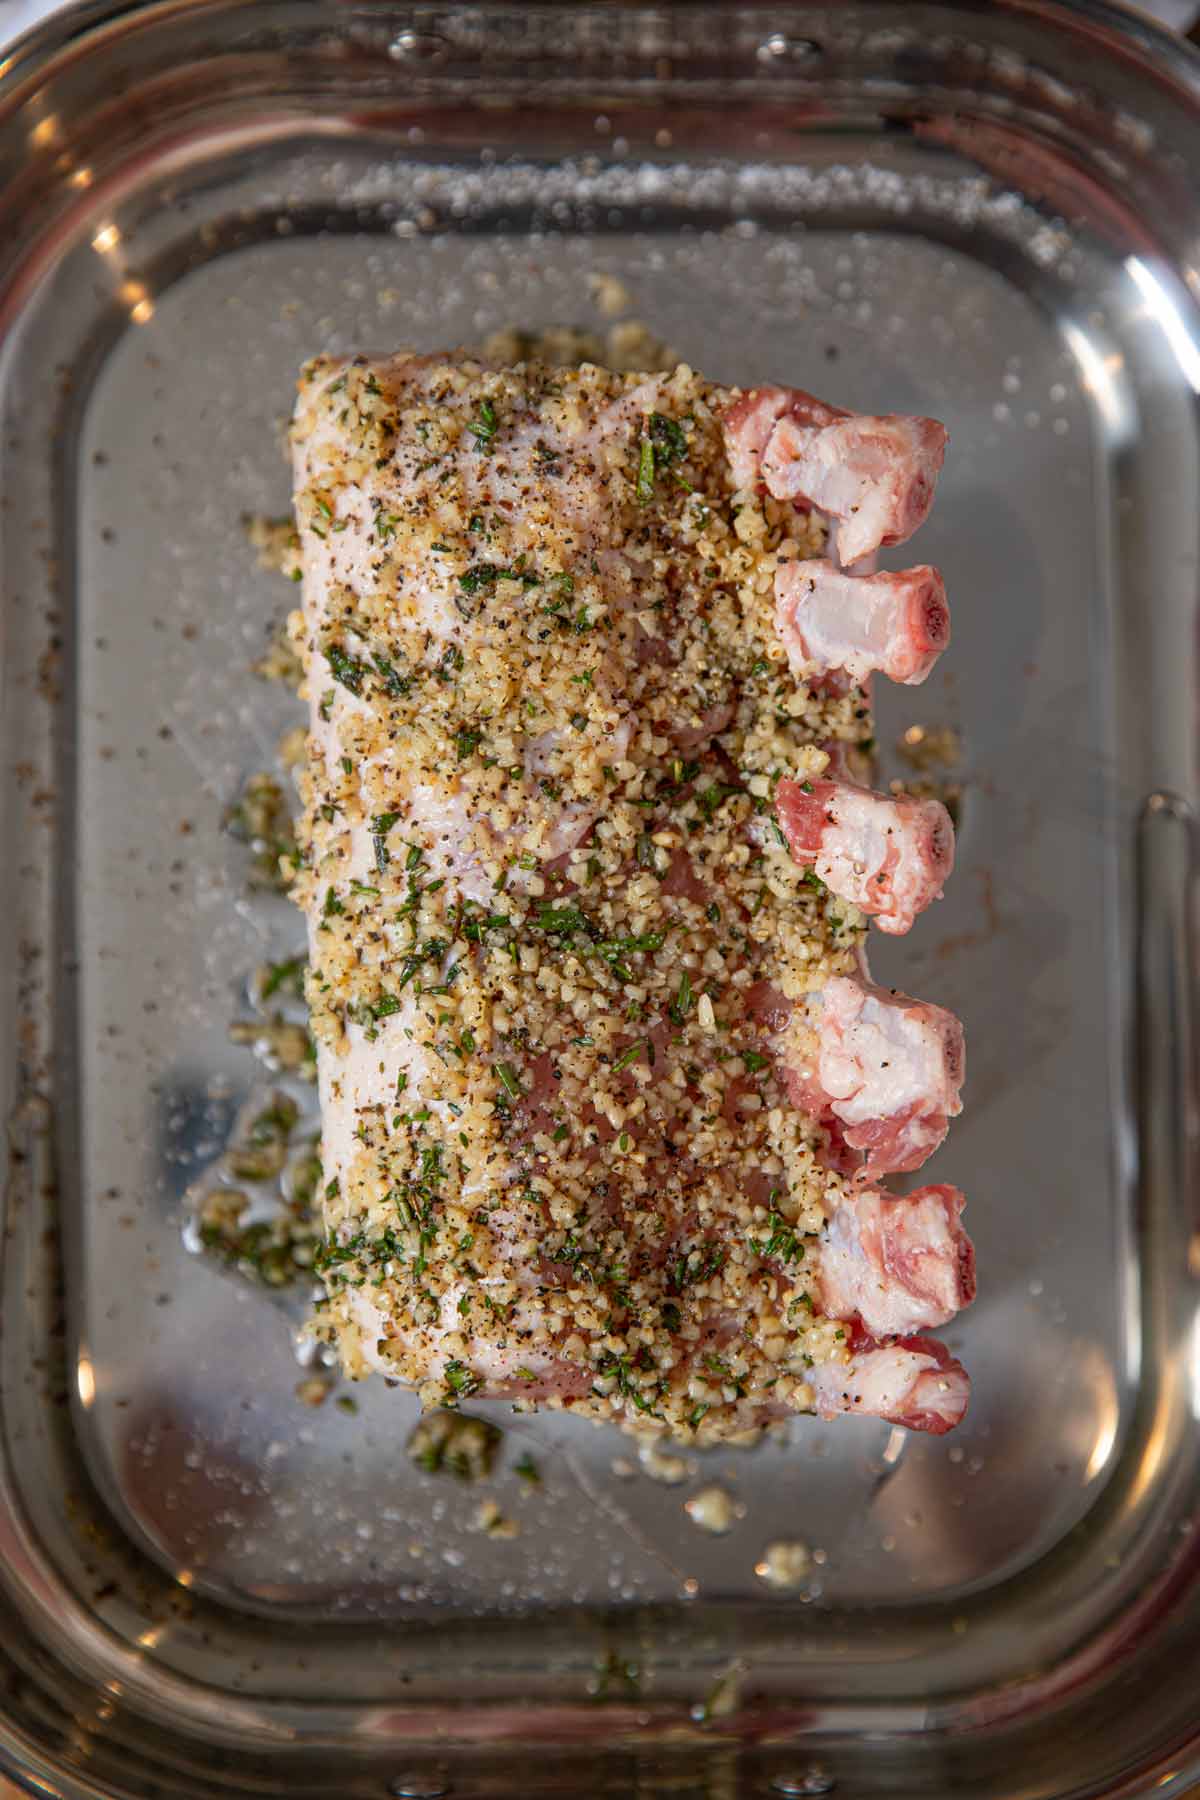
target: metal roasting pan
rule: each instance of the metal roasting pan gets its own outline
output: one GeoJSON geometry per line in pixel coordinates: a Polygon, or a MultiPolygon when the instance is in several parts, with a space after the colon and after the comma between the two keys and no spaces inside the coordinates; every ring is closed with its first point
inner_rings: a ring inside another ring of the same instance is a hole
{"type": "Polygon", "coordinates": [[[1189,1793],[1200,1776],[1200,1258],[1192,1056],[1200,242],[1200,62],[1182,43],[1098,0],[807,6],[404,5],[340,0],[93,0],[49,21],[0,60],[0,651],[3,661],[0,1095],[11,1143],[0,1244],[0,1764],[40,1796],[200,1796],[902,1796],[1019,1799],[1189,1793]],[[982,1291],[947,1336],[975,1377],[973,1410],[957,1435],[923,1440],[868,1421],[797,1421],[785,1441],[689,1460],[672,1486],[618,1434],[563,1419],[509,1419],[489,1495],[521,1528],[509,1542],[470,1529],[481,1491],[420,1472],[403,1453],[413,1402],[377,1383],[313,1410],[296,1398],[302,1296],[265,1294],[188,1250],[186,1201],[264,1073],[227,1035],[254,966],[298,946],[300,920],[284,900],[246,897],[244,852],[221,823],[246,774],[269,765],[296,703],[250,671],[289,595],[247,550],[241,515],[287,509],[279,436],[299,362],[317,349],[472,343],[500,325],[608,327],[597,273],[623,281],[632,314],[719,380],[783,379],[868,410],[925,410],[948,422],[952,452],[919,554],[945,571],[956,641],[928,687],[880,694],[882,752],[912,724],[962,733],[960,863],[948,897],[903,941],[876,949],[875,971],[960,1012],[970,1043],[967,1108],[932,1170],[967,1189],[982,1291]],[[754,1571],[771,1541],[812,1549],[804,1583],[774,1592],[754,1571]],[[727,1535],[697,1531],[682,1502],[717,1482],[742,1509],[727,1535]],[[527,1492],[514,1467],[528,1450],[544,1480],[527,1492]]]}

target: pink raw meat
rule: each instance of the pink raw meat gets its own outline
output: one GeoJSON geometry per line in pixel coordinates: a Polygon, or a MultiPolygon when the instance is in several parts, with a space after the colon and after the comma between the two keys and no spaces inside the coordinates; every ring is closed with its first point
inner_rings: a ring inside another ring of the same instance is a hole
{"type": "Polygon", "coordinates": [[[860,1174],[864,1179],[919,1168],[945,1138],[949,1120],[961,1111],[959,1092],[963,1080],[965,1055],[961,1023],[947,1010],[850,976],[828,980],[817,1002],[815,1058],[789,1071],[789,1087],[795,1102],[833,1121],[846,1148],[865,1154],[860,1174]]]}
{"type": "Polygon", "coordinates": [[[807,1374],[818,1412],[826,1418],[842,1413],[857,1413],[940,1436],[958,1424],[966,1412],[970,1393],[969,1379],[961,1364],[935,1338],[909,1337],[879,1345],[870,1336],[862,1336],[853,1344],[850,1363],[822,1363],[807,1374]]]}
{"type": "Polygon", "coordinates": [[[800,390],[771,387],[753,390],[730,409],[725,418],[726,443],[735,487],[744,489],[761,480],[773,497],[804,502],[838,519],[837,548],[841,563],[850,564],[881,546],[906,541],[922,524],[930,508],[947,441],[946,428],[932,419],[899,415],[854,415],[831,407],[800,390]]]}
{"type": "Polygon", "coordinates": [[[974,1250],[959,1221],[965,1198],[956,1187],[938,1184],[898,1197],[876,1187],[862,1187],[839,1203],[825,1231],[820,1252],[820,1289],[822,1308],[831,1318],[856,1319],[875,1337],[901,1335],[945,1324],[975,1297],[974,1250]]]}
{"type": "Polygon", "coordinates": [[[784,563],[775,576],[776,625],[794,672],[810,678],[837,669],[860,683],[877,670],[899,684],[918,685],[925,680],[950,638],[950,618],[941,576],[926,564],[902,571],[859,576],[846,573],[825,559],[784,563]]]}
{"type": "Polygon", "coordinates": [[[825,780],[802,784],[783,778],[776,789],[776,812],[794,858],[809,865],[832,892],[877,919],[881,930],[894,934],[908,932],[916,916],[940,895],[953,866],[954,834],[951,819],[939,801],[885,796],[844,780],[825,780]]]}

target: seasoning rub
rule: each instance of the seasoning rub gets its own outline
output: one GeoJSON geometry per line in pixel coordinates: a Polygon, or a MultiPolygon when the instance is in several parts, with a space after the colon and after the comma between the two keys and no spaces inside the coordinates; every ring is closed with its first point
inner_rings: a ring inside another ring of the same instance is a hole
{"type": "MultiPolygon", "coordinates": [[[[841,630],[780,635],[801,565],[830,567],[824,505],[857,556],[905,536],[924,516],[945,437],[931,420],[853,419],[786,389],[742,396],[681,367],[656,376],[406,353],[385,359],[315,360],[304,371],[292,430],[303,605],[291,623],[311,711],[296,894],[309,919],[308,991],[323,1111],[325,1326],[352,1376],[374,1368],[417,1387],[429,1406],[485,1395],[624,1421],[701,1442],[742,1433],[793,1410],[855,1411],[945,1431],[966,1408],[966,1376],[941,1347],[911,1334],[971,1297],[974,1276],[956,1215],[928,1204],[906,1221],[873,1185],[869,1213],[854,1198],[887,1169],[897,1096],[879,1131],[870,1129],[872,1078],[861,1077],[850,1132],[818,1082],[827,984],[862,980],[865,915],[814,872],[818,843],[791,851],[797,792],[864,777],[871,722],[852,607],[841,630]],[[868,1335],[869,1323],[903,1320],[903,1340],[868,1335]],[[786,831],[774,813],[778,783],[794,796],[786,831]]],[[[899,930],[938,885],[911,880],[902,844],[870,861],[871,907],[899,930]]],[[[889,658],[913,680],[937,654],[924,614],[898,605],[889,617],[889,658]]],[[[917,1094],[925,1065],[913,1057],[902,1098],[907,1119],[956,1110],[954,1096],[917,1094]]],[[[896,807],[871,816],[886,833],[896,807]]]]}

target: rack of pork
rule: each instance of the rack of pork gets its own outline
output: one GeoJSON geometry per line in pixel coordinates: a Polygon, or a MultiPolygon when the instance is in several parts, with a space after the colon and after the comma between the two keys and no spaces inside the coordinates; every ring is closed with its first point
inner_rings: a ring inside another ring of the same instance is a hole
{"type": "MultiPolygon", "coordinates": [[[[969,1377],[938,1340],[917,1334],[946,1324],[975,1297],[974,1251],[960,1221],[965,1198],[956,1187],[939,1183],[897,1196],[878,1185],[880,1177],[918,1170],[940,1145],[959,1111],[965,1059],[962,1025],[948,1010],[872,983],[863,953],[859,976],[834,978],[809,1003],[811,1053],[786,1076],[792,1098],[826,1124],[837,1164],[853,1175],[854,1189],[829,1220],[820,1262],[823,1310],[853,1325],[852,1362],[818,1369],[811,1378],[820,1411],[874,1413],[914,1429],[942,1433],[960,1422],[969,1401],[969,1377]]],[[[876,673],[909,686],[923,682],[949,641],[949,614],[940,573],[926,564],[894,572],[873,572],[875,551],[907,540],[928,515],[948,435],[938,422],[922,417],[851,415],[794,389],[754,389],[729,410],[724,428],[735,487],[761,483],[769,493],[829,514],[834,558],[786,563],[776,575],[776,625],[797,676],[866,683],[876,673]]],[[[837,776],[814,782],[779,781],[776,813],[794,859],[890,934],[903,934],[942,891],[954,863],[954,827],[938,800],[885,795],[837,776]]]]}
{"type": "MultiPolygon", "coordinates": [[[[512,1027],[480,1004],[453,1047],[461,1099],[503,1091],[478,1114],[498,1137],[481,1183],[503,1194],[460,1239],[436,1231],[448,1203],[442,1150],[412,1134],[445,1126],[455,1156],[462,1106],[437,1099],[447,1057],[435,1041],[439,1018],[423,1006],[419,954],[393,992],[360,985],[395,968],[389,934],[420,905],[442,905],[451,938],[474,918],[459,990],[482,964],[495,890],[482,861],[509,843],[458,791],[484,728],[459,730],[418,764],[421,693],[436,707],[498,642],[509,659],[527,621],[578,660],[587,622],[566,576],[545,575],[527,561],[522,534],[532,513],[592,546],[579,565],[620,587],[625,546],[648,538],[655,504],[690,505],[689,466],[718,507],[755,490],[827,521],[824,555],[773,560],[774,628],[799,687],[846,696],[876,676],[919,684],[950,639],[942,578],[928,565],[878,573],[873,553],[910,537],[928,513],[947,435],[932,419],[849,415],[794,389],[721,390],[692,375],[609,377],[598,371],[498,371],[458,352],[452,358],[320,359],[305,372],[293,435],[304,586],[299,625],[311,712],[307,785],[309,981],[321,1087],[330,1316],[352,1374],[376,1367],[445,1402],[473,1393],[650,1422],[668,1392],[685,1429],[724,1408],[732,1431],[799,1407],[876,1417],[940,1433],[961,1420],[970,1395],[966,1371],[928,1331],[944,1326],[974,1297],[974,1254],[960,1222],[963,1194],[945,1183],[894,1194],[881,1181],[922,1167],[959,1111],[965,1058],[960,1023],[943,1008],[873,984],[862,957],[783,1009],[770,1058],[778,1092],[817,1127],[825,1219],[800,1248],[809,1314],[838,1325],[785,1387],[728,1380],[719,1351],[739,1327],[712,1307],[688,1325],[668,1283],[655,1345],[633,1334],[614,1349],[612,1315],[584,1327],[569,1310],[568,1238],[543,1225],[538,1196],[512,1174],[514,1143],[538,1129],[537,1109],[554,1096],[548,1056],[530,1062],[530,1086],[509,1062],[512,1027]],[[464,492],[470,528],[440,527],[444,475],[464,492]],[[687,1389],[714,1369],[723,1400],[690,1408],[687,1389]],[[396,536],[428,516],[427,536],[397,559],[396,536]],[[703,467],[688,464],[699,411],[707,418],[703,467]],[[405,1143],[420,1165],[415,1176],[395,1172],[405,1143]],[[494,1274],[477,1271],[486,1238],[494,1274]],[[475,547],[487,519],[489,561],[475,547]],[[509,1298],[489,1305],[490,1281],[509,1298]]],[[[952,871],[954,827],[938,801],[870,792],[835,755],[815,780],[781,778],[773,791],[774,812],[794,861],[888,934],[906,932],[952,871]]],[[[549,734],[510,754],[514,819],[543,818],[546,868],[586,841],[601,808],[559,803],[549,734]]],[[[616,1131],[592,1122],[589,1153],[610,1195],[623,1180],[616,1131]]],[[[652,1192],[644,1217],[650,1261],[679,1248],[652,1192]]],[[[682,1146],[666,1121],[659,1131],[665,1182],[680,1182],[682,1146]]],[[[635,639],[595,664],[598,682],[637,664],[635,639]]],[[[630,1086],[637,1048],[618,1045],[604,1065],[630,1086]]],[[[607,747],[617,761],[637,723],[627,710],[607,747]]],[[[780,1263],[755,1236],[750,1244],[775,1283],[780,1263]]],[[[543,923],[568,930],[579,913],[573,901],[543,923]]],[[[529,877],[508,857],[509,899],[529,877]]]]}

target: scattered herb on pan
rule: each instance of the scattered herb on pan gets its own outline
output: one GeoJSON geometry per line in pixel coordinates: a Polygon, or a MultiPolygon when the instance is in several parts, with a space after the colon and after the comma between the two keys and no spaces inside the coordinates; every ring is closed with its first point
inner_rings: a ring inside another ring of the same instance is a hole
{"type": "Polygon", "coordinates": [[[462,1482],[480,1481],[491,1474],[502,1438],[500,1429],[488,1421],[459,1411],[431,1410],[422,1413],[405,1443],[406,1454],[418,1468],[431,1475],[448,1475],[462,1482]]]}

